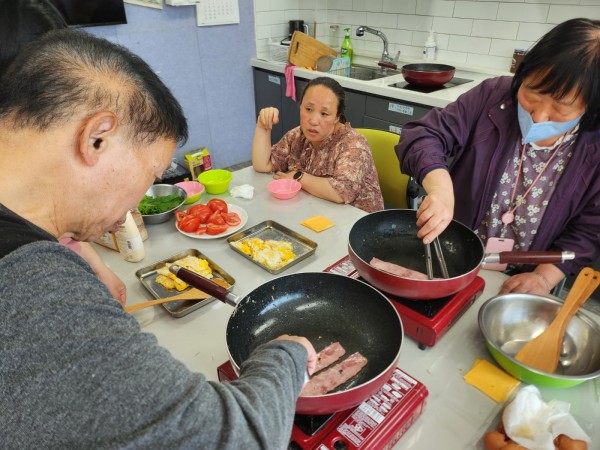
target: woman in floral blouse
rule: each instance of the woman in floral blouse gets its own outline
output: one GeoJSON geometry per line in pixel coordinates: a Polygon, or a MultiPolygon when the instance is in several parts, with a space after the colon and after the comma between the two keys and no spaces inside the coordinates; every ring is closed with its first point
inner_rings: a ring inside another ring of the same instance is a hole
{"type": "Polygon", "coordinates": [[[600,255],[600,20],[572,19],[557,26],[540,39],[525,56],[514,76],[489,79],[469,91],[442,110],[433,110],[421,120],[406,125],[396,149],[403,173],[414,175],[428,193],[417,213],[420,237],[429,242],[443,231],[453,218],[475,230],[488,249],[508,244],[508,250],[574,251],[576,259],[558,264],[543,264],[513,268],[519,271],[504,283],[501,292],[524,292],[545,295],[567,275],[576,274],[585,266],[590,266],[600,255]]]}
{"type": "Polygon", "coordinates": [[[279,123],[279,111],[273,107],[262,109],[259,114],[252,149],[252,160],[254,169],[259,172],[274,172],[274,178],[294,178],[301,183],[304,190],[315,196],[338,203],[346,203],[369,212],[381,210],[384,206],[375,166],[366,138],[354,130],[344,117],[345,97],[343,89],[334,79],[327,77],[319,77],[308,83],[300,100],[300,126],[291,130],[275,145],[271,145],[271,130],[273,125],[279,123]]]}

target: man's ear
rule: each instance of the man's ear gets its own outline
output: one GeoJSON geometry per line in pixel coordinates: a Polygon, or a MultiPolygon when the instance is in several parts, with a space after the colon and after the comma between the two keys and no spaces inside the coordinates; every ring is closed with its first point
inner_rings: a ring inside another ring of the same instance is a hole
{"type": "Polygon", "coordinates": [[[77,143],[78,145],[78,151],[83,161],[87,164],[94,165],[103,151],[105,150],[111,137],[115,137],[117,126],[117,118],[114,113],[108,111],[104,111],[95,114],[85,121],[77,143]]]}

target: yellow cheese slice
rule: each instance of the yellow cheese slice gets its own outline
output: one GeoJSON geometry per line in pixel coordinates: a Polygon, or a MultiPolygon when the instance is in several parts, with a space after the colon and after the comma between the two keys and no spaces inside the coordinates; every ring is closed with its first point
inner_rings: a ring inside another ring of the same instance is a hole
{"type": "Polygon", "coordinates": [[[464,377],[466,382],[474,386],[497,402],[505,402],[509,397],[512,392],[521,382],[486,360],[477,358],[472,368],[464,377]]]}
{"type": "Polygon", "coordinates": [[[316,232],[320,232],[324,230],[334,226],[336,224],[322,216],[313,216],[299,223],[305,226],[316,232]]]}

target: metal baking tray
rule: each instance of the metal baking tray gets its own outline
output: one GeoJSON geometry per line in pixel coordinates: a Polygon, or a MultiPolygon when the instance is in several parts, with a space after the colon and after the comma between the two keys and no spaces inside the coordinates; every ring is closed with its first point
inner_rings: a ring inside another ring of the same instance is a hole
{"type": "Polygon", "coordinates": [[[317,243],[294,231],[279,224],[271,220],[267,220],[257,225],[234,234],[227,239],[231,249],[232,249],[247,259],[251,261],[272,274],[278,274],[303,260],[314,253],[317,247],[317,243]],[[232,243],[251,237],[266,240],[290,241],[293,246],[293,251],[297,257],[279,269],[272,269],[254,260],[248,255],[234,247],[232,243]]]}
{"type": "MultiPolygon", "coordinates": [[[[209,258],[196,249],[188,249],[140,269],[134,274],[155,299],[167,297],[181,293],[189,289],[189,287],[182,291],[172,290],[167,289],[155,281],[158,269],[164,266],[167,262],[172,263],[187,256],[195,256],[207,261],[212,271],[215,278],[221,278],[228,282],[231,286],[228,290],[235,284],[235,279],[209,258]]],[[[178,318],[182,317],[217,299],[214,296],[209,298],[198,300],[186,300],[176,301],[160,304],[172,316],[178,318]]]]}

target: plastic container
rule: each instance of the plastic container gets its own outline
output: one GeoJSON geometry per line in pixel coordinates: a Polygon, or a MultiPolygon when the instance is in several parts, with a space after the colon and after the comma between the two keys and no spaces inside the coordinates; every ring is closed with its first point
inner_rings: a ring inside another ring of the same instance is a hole
{"type": "Polygon", "coordinates": [[[437,55],[437,44],[435,40],[434,32],[430,31],[429,35],[425,43],[423,52],[423,56],[424,60],[432,61],[436,59],[437,55]]]}
{"type": "Polygon", "coordinates": [[[116,238],[119,251],[124,260],[131,262],[137,262],[142,260],[145,256],[145,250],[141,235],[133,217],[130,211],[128,211],[124,222],[115,233],[116,238]]]}
{"type": "Polygon", "coordinates": [[[226,192],[230,183],[232,178],[232,174],[230,171],[223,169],[213,169],[208,171],[202,172],[198,177],[198,181],[203,184],[208,194],[220,194],[226,192]]]}
{"type": "Polygon", "coordinates": [[[186,191],[187,197],[184,203],[187,204],[191,204],[196,202],[200,200],[201,196],[205,189],[201,183],[197,181],[182,181],[174,185],[180,187],[186,191]]]}
{"type": "Polygon", "coordinates": [[[516,48],[514,51],[511,64],[510,71],[511,73],[515,73],[517,69],[527,52],[527,50],[525,49],[516,48]]]}
{"type": "Polygon", "coordinates": [[[350,59],[350,63],[352,63],[353,57],[353,48],[352,43],[350,39],[350,28],[345,28],[345,37],[342,43],[341,47],[340,56],[343,57],[350,59]]]}
{"type": "Polygon", "coordinates": [[[302,187],[301,183],[295,180],[291,179],[280,179],[271,181],[267,184],[267,188],[272,194],[275,198],[283,200],[290,199],[296,196],[302,187]]]}
{"type": "Polygon", "coordinates": [[[143,218],[140,212],[136,207],[135,209],[131,210],[131,213],[137,226],[143,241],[147,240],[148,239],[148,235],[147,230],[144,223],[143,218]]]}

